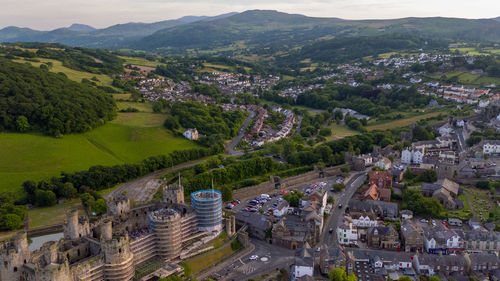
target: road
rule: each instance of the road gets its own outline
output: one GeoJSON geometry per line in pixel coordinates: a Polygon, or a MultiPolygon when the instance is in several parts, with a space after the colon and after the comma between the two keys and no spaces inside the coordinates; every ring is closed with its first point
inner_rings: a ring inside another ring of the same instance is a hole
{"type": "Polygon", "coordinates": [[[294,259],[294,251],[281,247],[267,243],[267,242],[255,239],[251,239],[251,243],[255,245],[255,249],[250,253],[238,259],[234,259],[231,264],[224,268],[212,273],[211,276],[217,278],[217,280],[226,281],[238,280],[239,281],[248,280],[263,274],[277,269],[288,268],[294,259]],[[258,260],[251,261],[250,257],[254,255],[258,256],[258,260]]]}
{"type": "Polygon", "coordinates": [[[247,127],[255,116],[255,112],[251,110],[249,115],[244,122],[237,136],[233,138],[230,142],[226,144],[225,148],[226,154],[230,155],[231,156],[239,156],[244,155],[242,151],[235,150],[236,145],[240,142],[244,135],[247,127]]]}
{"type": "Polygon", "coordinates": [[[358,188],[363,184],[367,177],[367,172],[361,172],[352,176],[349,180],[345,185],[345,189],[341,196],[337,198],[332,213],[329,215],[322,232],[320,239],[320,245],[325,243],[330,246],[337,246],[336,230],[339,222],[342,218],[346,207],[349,201],[352,197],[358,188]],[[333,233],[331,235],[329,232],[330,227],[333,229],[333,233]],[[341,204],[343,208],[338,208],[339,204],[341,204]]]}
{"type": "MultiPolygon", "coordinates": [[[[136,197],[137,193],[144,193],[146,187],[150,181],[156,179],[161,175],[173,171],[194,166],[205,161],[204,159],[201,159],[177,165],[172,167],[159,170],[144,176],[128,182],[124,183],[120,186],[108,194],[104,195],[105,199],[115,198],[122,194],[126,191],[126,195],[128,198],[137,202],[138,201],[136,197]]],[[[147,199],[146,197],[142,199],[147,199]]]]}

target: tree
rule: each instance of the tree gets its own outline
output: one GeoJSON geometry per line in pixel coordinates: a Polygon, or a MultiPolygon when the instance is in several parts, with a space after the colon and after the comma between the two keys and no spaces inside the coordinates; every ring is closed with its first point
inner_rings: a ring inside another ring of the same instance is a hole
{"type": "Polygon", "coordinates": [[[106,201],[102,198],[101,198],[97,200],[92,204],[92,211],[98,214],[104,214],[107,212],[107,208],[106,201]]]}
{"type": "Polygon", "coordinates": [[[412,281],[414,280],[409,277],[407,276],[402,276],[397,280],[400,281],[412,281]]]}
{"type": "Polygon", "coordinates": [[[56,204],[56,197],[55,193],[50,190],[43,190],[37,189],[35,193],[36,201],[36,205],[41,207],[52,206],[56,204]]]}
{"type": "Polygon", "coordinates": [[[430,276],[428,281],[440,281],[439,277],[435,276],[431,276],[431,278],[430,276]]]}
{"type": "Polygon", "coordinates": [[[233,200],[233,191],[231,187],[229,186],[223,186],[221,190],[222,196],[223,203],[224,202],[228,202],[233,200]]]}
{"type": "Polygon", "coordinates": [[[27,118],[26,117],[21,115],[22,116],[18,116],[16,122],[17,131],[22,132],[24,132],[28,130],[30,126],[27,118]]]}
{"type": "Polygon", "coordinates": [[[346,281],[347,279],[347,275],[345,269],[345,267],[341,267],[339,268],[335,268],[329,271],[328,274],[330,280],[333,281],[346,281]]]}
{"type": "Polygon", "coordinates": [[[65,198],[69,198],[68,199],[72,198],[76,195],[77,191],[76,189],[71,182],[67,182],[63,184],[58,192],[59,195],[65,198]]]}
{"type": "Polygon", "coordinates": [[[2,227],[8,230],[13,230],[17,229],[21,226],[22,222],[21,218],[18,215],[14,214],[5,214],[0,218],[2,227]]]}
{"type": "Polygon", "coordinates": [[[95,202],[95,198],[89,193],[85,193],[80,196],[80,197],[82,204],[85,209],[88,213],[90,211],[92,206],[93,206],[95,202]]]}
{"type": "Polygon", "coordinates": [[[344,183],[337,183],[333,185],[333,187],[335,191],[335,192],[339,192],[343,190],[345,187],[344,183]]]}

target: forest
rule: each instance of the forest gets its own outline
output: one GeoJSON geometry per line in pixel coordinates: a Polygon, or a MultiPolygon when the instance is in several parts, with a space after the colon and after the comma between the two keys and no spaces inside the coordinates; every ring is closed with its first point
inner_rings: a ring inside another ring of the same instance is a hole
{"type": "Polygon", "coordinates": [[[186,102],[184,103],[174,103],[172,106],[170,113],[171,113],[165,122],[165,128],[172,130],[176,130],[182,128],[186,129],[191,128],[195,128],[202,134],[207,136],[216,135],[222,135],[225,140],[235,136],[240,128],[248,113],[241,111],[223,111],[219,106],[211,105],[205,105],[199,102],[186,102]]]}
{"type": "Polygon", "coordinates": [[[432,98],[428,96],[420,95],[414,87],[407,89],[397,89],[387,92],[378,89],[374,89],[370,86],[352,87],[344,85],[338,85],[327,83],[325,88],[321,89],[316,89],[305,93],[298,96],[296,104],[319,109],[332,109],[336,107],[345,107],[350,108],[362,114],[373,116],[378,116],[379,114],[386,113],[396,110],[404,111],[410,109],[419,108],[427,105],[432,98]]]}
{"type": "Polygon", "coordinates": [[[107,121],[113,119],[116,113],[116,106],[112,96],[88,84],[71,81],[63,74],[56,74],[43,69],[34,67],[28,64],[15,63],[0,57],[0,131],[33,132],[41,132],[54,136],[73,133],[82,133],[103,124],[107,121]]]}

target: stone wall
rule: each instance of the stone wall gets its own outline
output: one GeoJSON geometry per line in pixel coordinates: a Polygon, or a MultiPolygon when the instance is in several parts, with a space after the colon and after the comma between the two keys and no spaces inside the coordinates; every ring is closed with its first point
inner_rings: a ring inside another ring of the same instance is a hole
{"type": "MultiPolygon", "coordinates": [[[[274,193],[278,191],[275,187],[274,183],[269,182],[265,182],[258,185],[242,188],[234,191],[232,197],[243,201],[263,194],[267,194],[274,193]]],[[[287,178],[281,179],[281,183],[282,189],[288,189],[316,180],[320,181],[322,180],[319,176],[319,170],[315,170],[303,174],[287,178]]],[[[325,177],[329,177],[340,174],[340,168],[346,166],[346,165],[331,167],[323,169],[325,177]]]]}

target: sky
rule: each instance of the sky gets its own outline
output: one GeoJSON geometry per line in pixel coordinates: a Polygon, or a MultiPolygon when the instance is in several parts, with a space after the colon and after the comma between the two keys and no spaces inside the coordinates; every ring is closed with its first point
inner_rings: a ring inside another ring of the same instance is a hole
{"type": "Polygon", "coordinates": [[[407,17],[426,17],[435,16],[469,18],[491,18],[500,16],[500,0],[494,0],[84,0],[0,0],[0,28],[11,26],[28,27],[40,30],[49,30],[70,25],[74,23],[88,24],[97,28],[101,28],[120,23],[135,22],[152,22],[177,18],[188,15],[202,15],[211,16],[231,12],[240,12],[252,9],[266,9],[317,17],[335,17],[347,19],[385,19],[407,17]]]}

